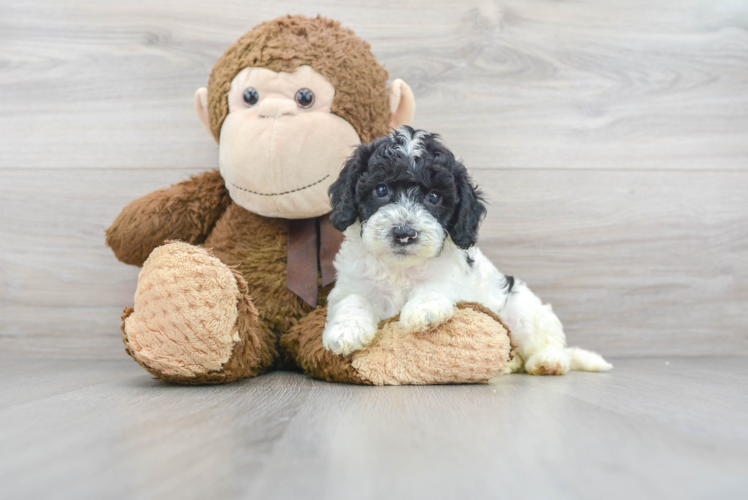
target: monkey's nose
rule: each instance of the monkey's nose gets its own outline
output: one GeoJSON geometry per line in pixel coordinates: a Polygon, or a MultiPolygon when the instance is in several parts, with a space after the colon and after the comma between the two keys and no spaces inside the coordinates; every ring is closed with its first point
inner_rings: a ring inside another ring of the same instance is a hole
{"type": "Polygon", "coordinates": [[[277,98],[267,98],[260,101],[258,108],[258,115],[265,118],[276,118],[285,115],[297,115],[297,106],[294,100],[277,98]]]}

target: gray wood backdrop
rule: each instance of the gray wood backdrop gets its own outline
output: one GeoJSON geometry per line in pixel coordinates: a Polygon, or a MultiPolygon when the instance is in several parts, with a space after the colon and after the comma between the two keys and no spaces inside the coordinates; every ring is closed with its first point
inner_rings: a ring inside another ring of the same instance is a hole
{"type": "Polygon", "coordinates": [[[748,2],[740,0],[636,0],[380,1],[364,3],[324,0],[312,2],[202,1],[0,1],[0,351],[14,355],[76,358],[123,357],[118,318],[123,306],[131,304],[138,270],[118,262],[104,244],[103,232],[124,205],[132,199],[217,165],[217,148],[196,117],[191,104],[194,90],[205,85],[214,61],[231,42],[257,23],[287,13],[323,14],[340,20],[368,41],[391,75],[409,81],[417,98],[416,126],[441,133],[449,146],[462,157],[492,201],[482,232],[481,248],[504,270],[522,277],[559,312],[571,343],[596,349],[609,356],[748,354],[748,15],[748,2]]]}

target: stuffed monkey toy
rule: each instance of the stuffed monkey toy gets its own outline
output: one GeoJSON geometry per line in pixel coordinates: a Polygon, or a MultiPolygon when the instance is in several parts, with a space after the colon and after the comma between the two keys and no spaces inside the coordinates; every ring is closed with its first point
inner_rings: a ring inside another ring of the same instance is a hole
{"type": "Polygon", "coordinates": [[[149,372],[162,380],[186,384],[226,383],[283,367],[298,367],[310,375],[332,381],[366,384],[446,383],[479,382],[502,373],[509,361],[510,339],[498,316],[478,304],[460,304],[454,318],[433,331],[418,334],[401,331],[396,317],[382,322],[376,341],[368,349],[343,358],[325,350],[321,340],[326,314],[324,300],[335,278],[332,261],[343,237],[329,223],[330,202],[327,191],[355,146],[388,133],[391,128],[412,122],[415,106],[411,89],[400,79],[387,85],[388,73],[375,59],[368,44],[337,22],[321,17],[287,16],[258,25],[229,47],[213,68],[207,88],[198,89],[194,103],[200,119],[219,144],[219,171],[210,171],[137,199],[126,206],[106,233],[106,241],[120,261],[141,267],[134,303],[123,312],[122,332],[127,353],[149,372]]]}

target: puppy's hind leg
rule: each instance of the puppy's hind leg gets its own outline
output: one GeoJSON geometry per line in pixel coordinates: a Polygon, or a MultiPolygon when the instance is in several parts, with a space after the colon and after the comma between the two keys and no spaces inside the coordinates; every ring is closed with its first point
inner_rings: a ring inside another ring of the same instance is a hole
{"type": "Polygon", "coordinates": [[[527,373],[535,375],[563,375],[570,370],[599,371],[609,370],[613,367],[596,353],[578,348],[567,348],[562,324],[550,306],[542,304],[541,300],[520,280],[508,298],[503,316],[511,331],[519,353],[525,361],[524,368],[527,373]]]}
{"type": "Polygon", "coordinates": [[[538,375],[562,375],[571,370],[596,372],[609,370],[613,368],[613,365],[609,363],[601,356],[594,352],[575,347],[559,349],[550,348],[539,351],[532,355],[525,364],[525,369],[529,374],[538,375]]]}
{"type": "Polygon", "coordinates": [[[512,352],[512,358],[506,367],[503,374],[505,375],[513,373],[517,373],[524,372],[524,361],[520,355],[519,355],[516,350],[512,352]]]}
{"type": "Polygon", "coordinates": [[[561,322],[553,312],[550,305],[542,305],[538,299],[538,305],[530,310],[522,322],[524,337],[528,342],[524,351],[525,359],[525,370],[531,375],[565,375],[571,367],[571,358],[565,346],[565,336],[561,322]]]}

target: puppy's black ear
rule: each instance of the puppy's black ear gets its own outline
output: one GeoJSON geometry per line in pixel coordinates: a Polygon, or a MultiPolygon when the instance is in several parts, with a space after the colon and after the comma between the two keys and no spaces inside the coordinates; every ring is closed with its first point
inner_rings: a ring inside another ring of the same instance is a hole
{"type": "Polygon", "coordinates": [[[459,248],[466,249],[474,245],[477,240],[479,226],[486,213],[485,202],[481,192],[472,182],[464,166],[457,162],[453,171],[457,192],[459,199],[455,213],[452,219],[449,232],[453,241],[459,248]]]}
{"type": "Polygon", "coordinates": [[[356,187],[361,174],[365,172],[372,149],[371,145],[361,144],[347,160],[337,180],[330,186],[328,193],[331,199],[333,209],[330,220],[334,228],[342,232],[356,221],[358,214],[356,199],[356,187]]]}

